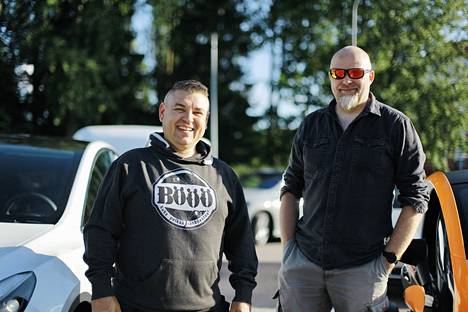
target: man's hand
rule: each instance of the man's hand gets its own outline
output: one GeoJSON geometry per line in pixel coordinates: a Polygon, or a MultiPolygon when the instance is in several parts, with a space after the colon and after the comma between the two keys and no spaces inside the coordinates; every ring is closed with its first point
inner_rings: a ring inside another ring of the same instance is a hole
{"type": "Polygon", "coordinates": [[[91,304],[92,308],[92,312],[121,312],[121,309],[118,301],[116,297],[114,296],[110,296],[101,298],[93,300],[92,300],[91,304]]]}
{"type": "Polygon", "coordinates": [[[247,303],[235,301],[233,302],[232,303],[229,312],[250,312],[251,310],[251,305],[247,303]]]}

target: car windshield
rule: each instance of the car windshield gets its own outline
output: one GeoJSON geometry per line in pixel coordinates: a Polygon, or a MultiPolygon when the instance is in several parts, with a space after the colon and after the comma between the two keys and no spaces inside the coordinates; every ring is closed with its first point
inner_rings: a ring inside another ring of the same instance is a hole
{"type": "Polygon", "coordinates": [[[55,224],[60,218],[65,208],[75,175],[81,153],[68,150],[64,151],[46,148],[30,147],[19,145],[0,145],[0,222],[34,223],[55,224]]]}
{"type": "Polygon", "coordinates": [[[249,188],[253,188],[268,189],[274,187],[282,178],[282,173],[271,172],[273,173],[256,173],[241,175],[240,177],[241,183],[244,187],[249,188]]]}
{"type": "Polygon", "coordinates": [[[465,253],[468,260],[468,183],[464,183],[462,184],[456,184],[452,186],[457,204],[458,211],[461,225],[462,229],[464,242],[465,246],[465,253]]]}

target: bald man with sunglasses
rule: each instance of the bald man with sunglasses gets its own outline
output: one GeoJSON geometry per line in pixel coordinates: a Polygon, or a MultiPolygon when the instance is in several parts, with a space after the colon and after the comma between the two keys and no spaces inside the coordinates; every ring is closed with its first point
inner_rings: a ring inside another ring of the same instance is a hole
{"type": "Polygon", "coordinates": [[[389,311],[390,305],[386,292],[388,276],[408,246],[428,205],[429,194],[423,167],[425,158],[420,140],[410,119],[402,113],[378,101],[370,91],[370,87],[375,77],[368,54],[356,46],[347,46],[336,52],[331,59],[329,75],[334,98],[327,107],[316,111],[307,116],[298,130],[294,139],[288,167],[284,175],[284,186],[281,191],[280,227],[283,246],[283,260],[279,275],[279,293],[280,311],[290,312],[329,311],[333,308],[340,312],[373,311],[389,311]],[[394,229],[391,220],[393,193],[395,186],[400,190],[399,200],[404,207],[394,229]],[[299,199],[304,198],[303,215],[298,221],[299,199]]]}

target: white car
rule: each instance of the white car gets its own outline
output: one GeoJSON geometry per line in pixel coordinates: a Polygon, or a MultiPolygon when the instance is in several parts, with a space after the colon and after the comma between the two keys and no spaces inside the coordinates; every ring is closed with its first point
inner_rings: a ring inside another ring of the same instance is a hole
{"type": "Polygon", "coordinates": [[[87,143],[55,138],[37,138],[22,136],[0,136],[0,311],[14,312],[18,311],[35,312],[57,311],[76,312],[91,311],[90,302],[91,286],[84,274],[87,268],[82,259],[84,248],[82,229],[88,218],[99,186],[106,172],[117,154],[110,145],[100,142],[87,143]]]}
{"type": "Polygon", "coordinates": [[[118,154],[120,155],[131,149],[147,146],[149,143],[149,138],[151,133],[163,131],[162,127],[158,126],[142,125],[94,125],[84,127],[76,131],[73,135],[73,139],[85,141],[102,141],[107,143],[114,147],[118,154]]]}
{"type": "Polygon", "coordinates": [[[257,172],[239,176],[242,183],[252,227],[254,237],[256,245],[262,245],[273,239],[280,237],[279,226],[279,213],[280,203],[279,198],[282,180],[282,172],[275,170],[261,170],[257,172]]]}

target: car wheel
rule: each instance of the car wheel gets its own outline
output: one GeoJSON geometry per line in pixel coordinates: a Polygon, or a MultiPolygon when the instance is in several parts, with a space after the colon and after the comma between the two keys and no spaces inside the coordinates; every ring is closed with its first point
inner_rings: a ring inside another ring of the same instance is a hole
{"type": "Polygon", "coordinates": [[[258,212],[253,219],[252,224],[252,229],[254,237],[255,243],[258,245],[263,245],[267,243],[270,239],[270,238],[272,231],[272,224],[271,219],[268,213],[264,212],[258,212]]]}

